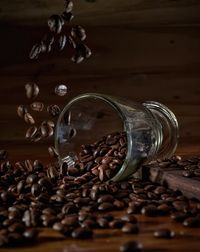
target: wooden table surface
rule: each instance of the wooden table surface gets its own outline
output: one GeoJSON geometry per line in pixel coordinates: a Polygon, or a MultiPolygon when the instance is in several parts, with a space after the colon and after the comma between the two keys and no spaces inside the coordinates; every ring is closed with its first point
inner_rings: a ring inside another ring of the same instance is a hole
{"type": "MultiPolygon", "coordinates": [[[[29,81],[35,81],[41,88],[39,99],[47,105],[56,103],[62,107],[74,96],[87,92],[96,92],[125,97],[140,102],[148,100],[158,101],[166,105],[176,114],[180,128],[180,137],[177,154],[185,156],[200,155],[200,15],[200,4],[198,0],[174,1],[170,0],[162,1],[137,0],[125,1],[97,1],[93,3],[86,1],[77,1],[77,18],[72,23],[85,25],[88,35],[87,43],[93,51],[93,56],[82,64],[76,66],[70,62],[67,51],[51,53],[35,61],[30,61],[27,54],[34,43],[41,39],[45,29],[46,17],[61,8],[61,4],[54,1],[30,1],[12,1],[12,4],[2,0],[0,16],[1,23],[0,58],[0,149],[7,149],[12,162],[25,159],[40,159],[44,162],[48,162],[47,146],[53,143],[53,138],[46,142],[33,144],[24,140],[24,136],[27,126],[16,116],[16,108],[18,104],[29,104],[25,96],[24,85],[29,81]],[[55,86],[60,83],[65,83],[69,89],[66,97],[58,98],[51,94],[55,86]]],[[[18,248],[0,249],[5,252],[13,251],[42,252],[82,252],[119,251],[119,246],[123,243],[130,240],[137,240],[142,242],[144,246],[144,251],[164,252],[171,251],[200,251],[200,229],[185,228],[180,224],[172,223],[169,217],[158,217],[154,218],[139,216],[141,231],[138,235],[125,235],[116,230],[96,231],[93,240],[79,241],[68,238],[64,240],[57,233],[50,230],[42,231],[38,242],[29,246],[23,246],[18,248]],[[176,237],[170,240],[158,239],[153,238],[154,228],[171,227],[176,233],[176,237]]],[[[45,111],[37,116],[38,122],[49,117],[45,111]]],[[[122,211],[115,214],[121,216],[122,211]]]]}

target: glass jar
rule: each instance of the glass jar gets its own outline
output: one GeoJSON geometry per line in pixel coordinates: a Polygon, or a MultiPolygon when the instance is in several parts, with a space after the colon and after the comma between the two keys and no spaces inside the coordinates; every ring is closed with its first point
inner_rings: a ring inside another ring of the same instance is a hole
{"type": "Polygon", "coordinates": [[[125,132],[127,140],[127,149],[126,156],[121,167],[118,171],[112,178],[113,181],[121,181],[137,171],[141,164],[148,162],[154,159],[171,157],[174,153],[177,147],[178,131],[178,125],[177,120],[173,112],[164,105],[154,101],[148,101],[141,104],[125,99],[97,93],[87,93],[78,96],[73,99],[65,106],[58,119],[55,132],[55,147],[59,155],[59,161],[61,166],[65,161],[69,165],[73,165],[78,158],[77,154],[83,144],[92,143],[97,141],[104,136],[116,132],[125,132]]]}

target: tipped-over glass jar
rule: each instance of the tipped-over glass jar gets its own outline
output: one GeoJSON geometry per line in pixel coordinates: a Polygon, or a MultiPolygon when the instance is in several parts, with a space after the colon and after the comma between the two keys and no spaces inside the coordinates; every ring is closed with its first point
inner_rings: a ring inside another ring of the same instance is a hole
{"type": "MultiPolygon", "coordinates": [[[[106,163],[107,158],[102,161],[101,156],[115,156],[120,159],[117,153],[121,153],[121,149],[126,145],[126,151],[122,161],[117,163],[119,168],[108,178],[114,181],[121,181],[137,171],[141,164],[145,163],[158,158],[168,158],[173,155],[177,147],[178,131],[178,124],[175,115],[164,105],[154,101],[148,101],[141,104],[125,99],[97,93],[87,93],[78,96],[73,99],[65,106],[58,119],[55,134],[55,147],[59,155],[59,161],[61,166],[65,161],[68,166],[73,166],[79,160],[81,155],[86,154],[86,159],[90,161],[90,167],[94,172],[98,169],[102,169],[102,162],[106,163]],[[108,146],[104,142],[102,145],[102,139],[106,139],[116,134],[118,134],[112,148],[108,154],[105,149],[109,150],[108,146]],[[126,143],[121,146],[116,141],[119,142],[119,135],[126,137],[126,143]],[[103,147],[105,153],[101,152],[100,158],[96,155],[99,150],[97,145],[101,142],[101,150],[103,147]],[[89,155],[88,148],[94,147],[96,151],[89,155]]],[[[109,166],[112,168],[117,166],[109,166]]]]}

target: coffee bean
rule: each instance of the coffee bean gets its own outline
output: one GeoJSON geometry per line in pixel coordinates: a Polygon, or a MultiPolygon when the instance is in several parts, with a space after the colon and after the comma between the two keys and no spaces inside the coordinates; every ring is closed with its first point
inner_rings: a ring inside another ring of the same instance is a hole
{"type": "Polygon", "coordinates": [[[139,233],[139,229],[137,225],[130,223],[126,223],[122,228],[122,232],[127,233],[138,234],[139,233]]]}
{"type": "Polygon", "coordinates": [[[34,102],[30,104],[31,109],[35,111],[40,112],[43,110],[44,106],[45,105],[41,102],[34,102]]]}
{"type": "Polygon", "coordinates": [[[97,221],[98,224],[100,228],[108,228],[109,227],[109,223],[107,219],[102,217],[103,218],[99,218],[97,221]]]}
{"type": "Polygon", "coordinates": [[[154,217],[155,216],[158,214],[158,210],[157,210],[156,206],[152,205],[147,205],[149,206],[146,206],[141,209],[141,213],[146,216],[154,217]]]}
{"type": "Polygon", "coordinates": [[[26,229],[23,233],[23,235],[26,239],[30,240],[34,240],[38,235],[38,230],[37,230],[34,228],[28,228],[30,229],[26,229]]]}
{"type": "Polygon", "coordinates": [[[38,96],[39,92],[39,88],[37,84],[35,83],[27,83],[25,86],[26,95],[28,99],[33,99],[38,96]]]}
{"type": "Polygon", "coordinates": [[[65,12],[67,13],[72,11],[73,9],[73,1],[69,0],[65,0],[65,12]]]}
{"type": "Polygon", "coordinates": [[[35,124],[35,121],[31,114],[27,112],[26,114],[25,112],[24,119],[27,124],[35,124]]]}
{"type": "Polygon", "coordinates": [[[88,239],[92,237],[93,235],[93,234],[92,230],[86,228],[80,227],[78,228],[74,230],[73,229],[72,236],[73,238],[80,239],[88,239]]]}
{"type": "Polygon", "coordinates": [[[17,113],[20,118],[24,118],[24,115],[28,112],[27,108],[23,105],[19,105],[17,108],[17,113]]]}
{"type": "Polygon", "coordinates": [[[153,232],[155,233],[153,234],[155,238],[161,238],[170,239],[174,237],[175,236],[175,232],[169,229],[159,229],[153,232]]]}
{"type": "Polygon", "coordinates": [[[48,21],[48,25],[51,32],[54,32],[58,34],[61,32],[62,28],[62,27],[64,24],[64,22],[61,16],[59,15],[53,15],[49,17],[48,21]]]}
{"type": "Polygon", "coordinates": [[[54,91],[56,95],[61,96],[63,96],[67,94],[67,86],[63,84],[58,85],[56,86],[54,91]]]}
{"type": "Polygon", "coordinates": [[[193,171],[189,170],[186,170],[182,172],[182,174],[184,177],[188,177],[188,178],[193,176],[194,175],[193,171]]]}
{"type": "Polygon", "coordinates": [[[59,115],[60,113],[60,109],[58,105],[49,105],[47,108],[47,112],[53,117],[55,117],[59,115]]]}
{"type": "Polygon", "coordinates": [[[53,127],[52,127],[45,121],[43,121],[40,127],[40,129],[42,137],[44,137],[44,138],[53,136],[54,132],[53,127]]]}
{"type": "Polygon", "coordinates": [[[86,33],[84,28],[78,25],[74,27],[71,29],[71,35],[72,37],[80,39],[82,41],[84,41],[86,38],[86,33]]]}
{"type": "Polygon", "coordinates": [[[136,224],[138,221],[136,217],[134,215],[130,214],[131,215],[126,215],[120,218],[124,221],[127,222],[134,224],[136,224]]]}
{"type": "Polygon", "coordinates": [[[183,225],[186,227],[191,227],[189,228],[194,227],[200,227],[200,219],[198,218],[192,217],[188,217],[190,218],[186,218],[183,222],[183,225]]]}
{"type": "Polygon", "coordinates": [[[32,59],[37,59],[41,51],[41,45],[40,44],[37,44],[33,45],[33,46],[29,54],[29,58],[32,59]]]}
{"type": "Polygon", "coordinates": [[[118,219],[116,219],[110,222],[109,223],[109,227],[113,229],[121,229],[125,223],[125,221],[118,219]]]}
{"type": "Polygon", "coordinates": [[[62,17],[65,21],[70,22],[74,17],[75,16],[71,13],[73,12],[68,12],[64,11],[61,16],[62,16],[62,17]]]}
{"type": "Polygon", "coordinates": [[[98,208],[98,210],[103,211],[109,211],[113,209],[113,207],[112,203],[106,202],[102,203],[101,203],[98,208]]]}
{"type": "Polygon", "coordinates": [[[59,38],[58,43],[60,52],[61,51],[63,50],[65,46],[67,41],[67,37],[65,35],[61,35],[59,38]]]}
{"type": "Polygon", "coordinates": [[[36,126],[31,126],[31,127],[27,129],[25,136],[26,139],[33,139],[37,131],[38,130],[36,126]]]}
{"type": "Polygon", "coordinates": [[[141,243],[137,241],[131,241],[127,242],[120,246],[120,252],[141,252],[143,250],[143,246],[142,243],[141,243]]]}
{"type": "Polygon", "coordinates": [[[49,155],[53,158],[58,158],[59,155],[58,154],[56,150],[53,146],[49,146],[48,149],[49,155]]]}
{"type": "Polygon", "coordinates": [[[7,151],[5,150],[0,150],[0,161],[3,160],[7,159],[8,155],[7,151]]]}
{"type": "Polygon", "coordinates": [[[110,194],[106,194],[104,195],[99,197],[97,202],[99,203],[110,202],[110,203],[114,201],[114,197],[110,194]]]}
{"type": "Polygon", "coordinates": [[[53,33],[48,32],[50,33],[45,34],[41,42],[41,48],[43,48],[43,52],[47,52],[45,51],[49,52],[51,51],[52,45],[53,44],[55,40],[53,35],[51,34],[53,33]]]}

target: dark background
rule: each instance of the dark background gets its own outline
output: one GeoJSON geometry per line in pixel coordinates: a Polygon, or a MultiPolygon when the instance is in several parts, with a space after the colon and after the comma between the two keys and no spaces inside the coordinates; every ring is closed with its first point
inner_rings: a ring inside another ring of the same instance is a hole
{"type": "MultiPolygon", "coordinates": [[[[57,103],[62,107],[73,97],[84,92],[97,92],[127,97],[136,101],[155,100],[165,104],[177,115],[180,127],[180,142],[176,153],[183,154],[199,154],[200,146],[200,0],[100,0],[92,1],[74,0],[74,11],[75,19],[65,28],[67,32],[72,25],[77,24],[84,26],[87,32],[87,43],[93,52],[92,57],[77,66],[69,60],[70,53],[67,48],[62,52],[55,51],[34,61],[29,60],[28,55],[33,44],[40,41],[47,27],[47,19],[51,14],[63,12],[63,0],[15,0],[11,1],[1,0],[0,13],[0,140],[0,149],[7,148],[12,158],[44,156],[46,152],[42,153],[40,147],[50,143],[46,142],[31,144],[24,140],[24,136],[27,125],[16,116],[16,105],[30,103],[25,96],[24,85],[30,81],[35,81],[40,87],[41,92],[38,99],[48,104],[57,103]],[[68,94],[61,98],[54,96],[52,92],[55,86],[60,83],[66,84],[68,88],[68,94]]],[[[49,116],[45,112],[38,115],[38,120],[45,119],[49,116]]]]}

